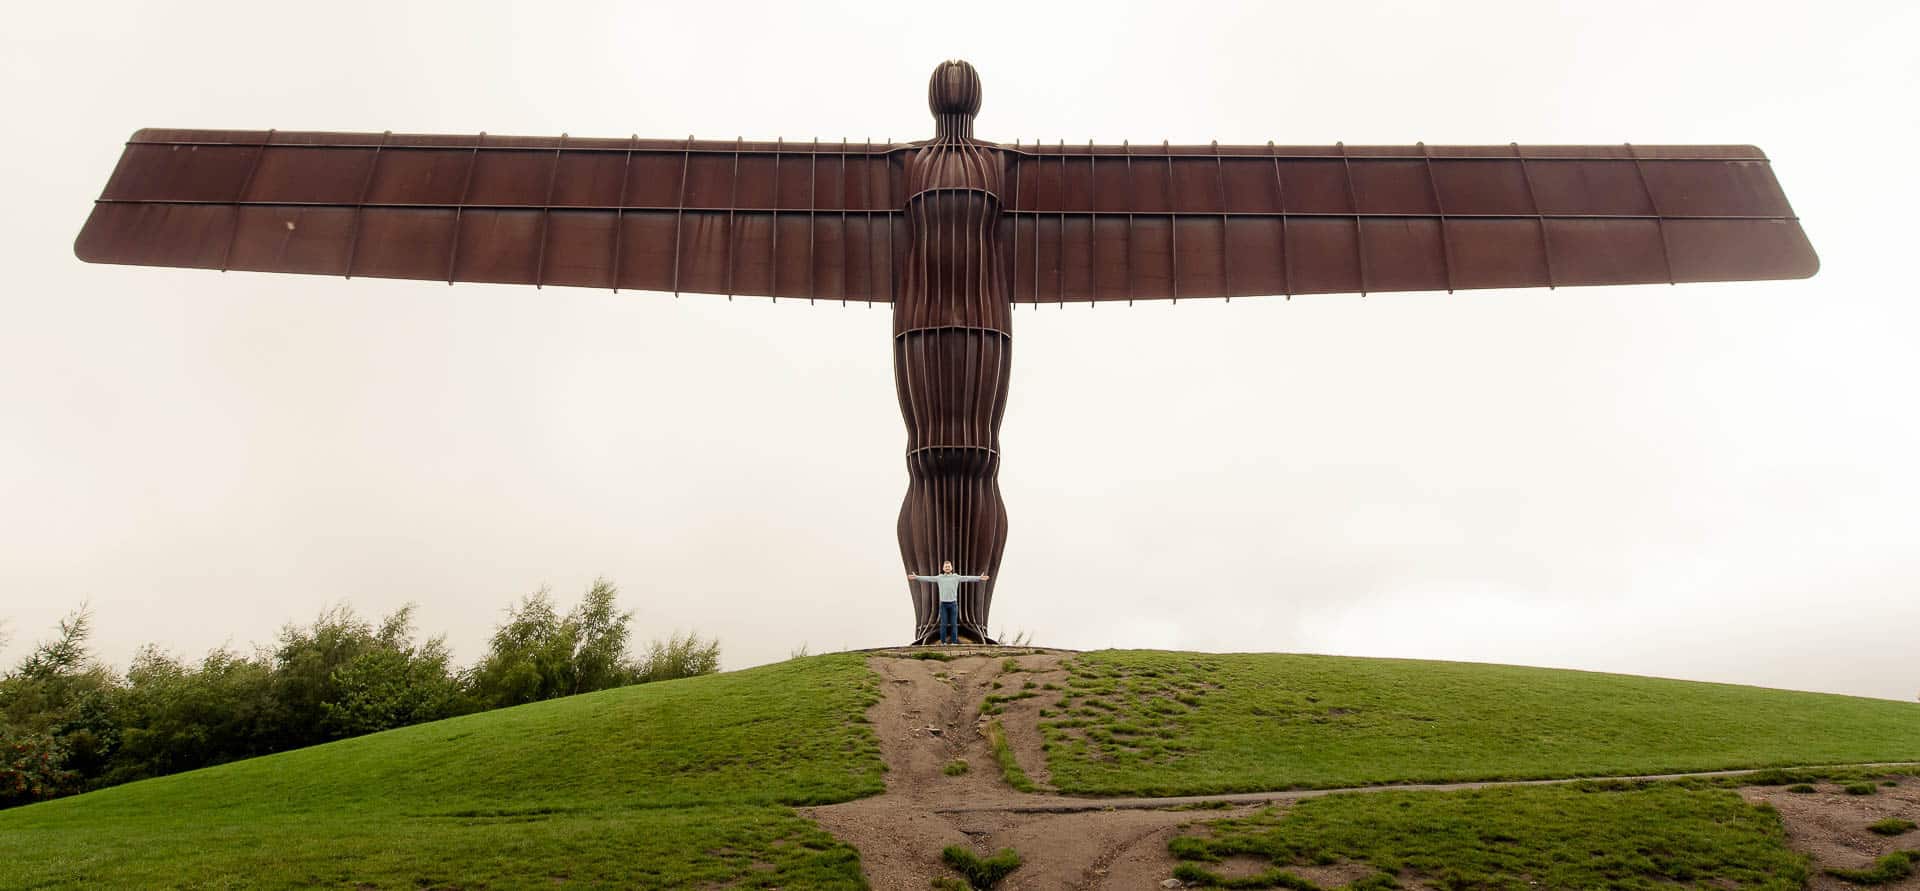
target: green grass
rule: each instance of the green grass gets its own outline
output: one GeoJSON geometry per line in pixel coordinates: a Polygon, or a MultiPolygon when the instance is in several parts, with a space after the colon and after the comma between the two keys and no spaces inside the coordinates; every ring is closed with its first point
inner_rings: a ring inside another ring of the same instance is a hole
{"type": "Polygon", "coordinates": [[[1022,864],[1021,856],[1012,848],[1004,848],[988,858],[982,858],[966,847],[954,845],[942,849],[942,861],[961,874],[972,888],[984,891],[993,888],[1010,873],[1022,864]]]}
{"type": "Polygon", "coordinates": [[[988,723],[985,729],[991,752],[1001,769],[1003,779],[1013,788],[1020,792],[1031,793],[1037,791],[1037,787],[1019,765],[1016,757],[1006,739],[1003,727],[997,719],[988,723]]]}
{"type": "Polygon", "coordinates": [[[1797,783],[1787,787],[1786,791],[1798,794],[1812,794],[1818,791],[1814,785],[1807,783],[1797,783]]]}
{"type": "Polygon", "coordinates": [[[989,694],[984,697],[979,712],[984,715],[997,715],[1004,711],[1004,703],[1036,697],[1038,694],[1032,689],[1024,689],[1018,692],[1009,694],[989,694]]]}
{"type": "Polygon", "coordinates": [[[864,887],[855,852],[794,813],[790,806],[846,800],[882,791],[882,766],[874,734],[861,715],[877,696],[877,684],[858,655],[808,657],[735,673],[625,688],[448,720],[119,787],[0,812],[0,887],[513,887],[564,882],[573,887],[864,887]]]}
{"type": "Polygon", "coordinates": [[[1866,782],[1857,782],[1844,785],[1843,790],[1846,794],[1859,796],[1872,795],[1876,793],[1878,788],[1874,783],[1866,782]]]}
{"type": "Polygon", "coordinates": [[[1874,823],[1868,826],[1869,831],[1885,836],[1897,836],[1916,829],[1918,824],[1911,820],[1890,817],[1874,823]]]}
{"type": "Polygon", "coordinates": [[[1621,775],[1814,764],[1920,760],[1920,704],[1749,687],[1548,669],[1447,662],[1269,654],[1215,655],[1158,651],[1101,651],[1073,657],[1061,706],[1041,721],[1054,783],[1063,793],[1173,795],[1388,783],[1621,775]]]}
{"type": "Polygon", "coordinates": [[[1855,884],[1866,885],[1890,884],[1913,875],[1915,865],[1920,862],[1920,851],[1895,851],[1879,858],[1870,868],[1857,870],[1830,868],[1825,870],[1827,874],[1855,884]]]}
{"type": "Polygon", "coordinates": [[[966,760],[962,759],[955,759],[948,762],[943,768],[944,775],[949,776],[959,776],[968,773],[970,766],[966,760]]]}
{"type": "Polygon", "coordinates": [[[1667,889],[1677,886],[1798,891],[1806,880],[1807,860],[1787,849],[1779,817],[1770,807],[1747,804],[1735,791],[1704,784],[1652,783],[1511,787],[1455,792],[1395,792],[1338,794],[1296,802],[1284,815],[1270,809],[1249,817],[1216,821],[1170,842],[1170,850],[1184,862],[1176,877],[1199,886],[1317,888],[1286,867],[1360,861],[1377,870],[1349,888],[1390,888],[1399,880],[1419,879],[1439,888],[1523,890],[1543,888],[1667,889]],[[1209,865],[1238,854],[1271,863],[1264,872],[1233,881],[1222,876],[1209,865]]]}

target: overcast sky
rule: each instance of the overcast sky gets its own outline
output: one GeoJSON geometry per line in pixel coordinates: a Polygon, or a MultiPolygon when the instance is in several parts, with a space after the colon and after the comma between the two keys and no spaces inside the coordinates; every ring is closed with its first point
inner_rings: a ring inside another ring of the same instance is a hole
{"type": "Polygon", "coordinates": [[[642,639],[688,629],[720,637],[730,669],[819,650],[903,643],[912,624],[893,528],[906,481],[885,309],[746,299],[85,266],[70,246],[131,131],[144,126],[667,137],[926,138],[925,77],[942,58],[969,58],[985,80],[981,138],[1252,143],[1753,143],[1764,149],[1824,263],[1812,281],[1050,307],[1019,313],[1001,480],[1012,523],[991,623],[1049,645],[1409,656],[1561,666],[1913,699],[1920,686],[1920,360],[1914,234],[1920,9],[1911,3],[1455,3],[1132,4],[606,3],[24,4],[0,33],[0,150],[7,175],[0,222],[0,611],[9,665],[83,600],[96,609],[99,651],[119,665],[144,641],[193,658],[222,643],[246,648],[342,599],[371,617],[415,601],[420,624],[471,660],[510,601],[545,584],[569,603],[598,575],[618,582],[642,639]]]}

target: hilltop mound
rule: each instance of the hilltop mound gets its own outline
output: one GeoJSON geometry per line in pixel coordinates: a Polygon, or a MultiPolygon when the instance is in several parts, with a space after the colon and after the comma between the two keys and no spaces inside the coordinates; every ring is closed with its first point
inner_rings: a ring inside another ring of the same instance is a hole
{"type": "MultiPolygon", "coordinates": [[[[792,809],[888,794],[919,796],[909,810],[1016,799],[1074,811],[1077,799],[1016,794],[1010,782],[1044,793],[1172,795],[1433,781],[1564,777],[1920,759],[1920,706],[1897,702],[1623,676],[1472,664],[1279,655],[1218,655],[1140,651],[1079,654],[986,648],[817,656],[728,674],[626,688],[437,722],[0,812],[0,886],[499,887],[540,886],[862,888],[860,854],[792,809]],[[949,775],[947,765],[963,755],[969,766],[949,775]]],[[[1193,813],[1168,815],[1148,801],[1115,820],[1140,856],[1193,813]]],[[[939,868],[939,849],[893,851],[906,875],[939,868]]],[[[1029,887],[1058,871],[1032,860],[1001,887],[1029,887]]],[[[1100,876],[1119,876],[1128,862],[1119,848],[1094,850],[1100,876]]]]}

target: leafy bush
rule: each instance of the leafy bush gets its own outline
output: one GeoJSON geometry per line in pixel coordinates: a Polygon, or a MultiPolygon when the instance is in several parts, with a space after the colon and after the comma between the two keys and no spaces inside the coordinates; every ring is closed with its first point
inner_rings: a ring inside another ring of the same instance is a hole
{"type": "Polygon", "coordinates": [[[273,751],[270,740],[283,724],[273,693],[274,667],[266,656],[247,657],[223,648],[209,653],[198,665],[190,665],[149,645],[136,652],[116,702],[122,730],[121,746],[100,786],[203,767],[273,751]]]}
{"type": "Polygon", "coordinates": [[[648,682],[677,679],[715,673],[718,669],[720,648],[717,640],[704,640],[694,633],[682,637],[677,631],[665,641],[653,640],[646,656],[636,665],[635,673],[639,682],[648,682]]]}
{"type": "Polygon", "coordinates": [[[8,807],[56,797],[76,791],[79,778],[77,773],[63,767],[66,754],[53,738],[40,734],[18,734],[0,726],[0,807],[8,807]]]}
{"type": "Polygon", "coordinates": [[[507,610],[507,620],[498,627],[490,642],[488,654],[469,672],[468,683],[473,692],[488,708],[515,705],[624,685],[634,680],[625,661],[630,613],[614,612],[615,588],[604,580],[597,580],[577,606],[563,617],[556,610],[549,590],[542,588],[507,610]]]}
{"type": "Polygon", "coordinates": [[[7,750],[22,758],[32,753],[11,785],[24,790],[39,790],[38,797],[51,797],[71,791],[78,779],[101,771],[119,744],[120,730],[111,707],[117,681],[112,672],[92,657],[87,649],[92,613],[84,606],[59,622],[59,636],[35,647],[13,671],[0,679],[0,737],[25,748],[7,750]]]}
{"type": "Polygon", "coordinates": [[[1872,795],[1877,791],[1877,787],[1873,783],[1859,782],[1847,784],[1843,787],[1843,791],[1850,795],[1872,795]]]}
{"type": "Polygon", "coordinates": [[[1868,826],[1869,831],[1885,836],[1894,836],[1903,834],[1917,828],[1917,824],[1911,820],[1890,817],[1876,822],[1868,826]]]}
{"type": "Polygon", "coordinates": [[[712,674],[719,669],[719,641],[675,633],[664,641],[653,641],[644,657],[633,659],[627,654],[632,613],[615,610],[616,587],[605,579],[595,581],[578,606],[563,616],[557,612],[549,591],[541,589],[507,610],[507,619],[495,632],[486,655],[465,677],[470,693],[486,708],[514,705],[632,684],[712,674]]]}
{"type": "Polygon", "coordinates": [[[322,613],[309,627],[286,625],[272,654],[273,727],[266,732],[275,751],[452,716],[472,709],[461,702],[443,636],[416,645],[413,636],[413,605],[405,605],[380,621],[378,628],[359,617],[344,603],[322,613]]]}

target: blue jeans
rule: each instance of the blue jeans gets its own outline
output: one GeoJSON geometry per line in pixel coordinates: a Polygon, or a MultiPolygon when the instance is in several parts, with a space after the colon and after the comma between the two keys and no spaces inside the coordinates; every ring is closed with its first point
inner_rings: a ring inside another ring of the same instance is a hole
{"type": "Polygon", "coordinates": [[[957,602],[940,602],[939,607],[939,630],[941,643],[960,643],[958,632],[957,602]]]}

